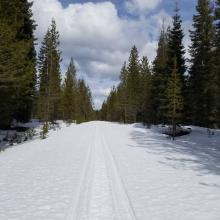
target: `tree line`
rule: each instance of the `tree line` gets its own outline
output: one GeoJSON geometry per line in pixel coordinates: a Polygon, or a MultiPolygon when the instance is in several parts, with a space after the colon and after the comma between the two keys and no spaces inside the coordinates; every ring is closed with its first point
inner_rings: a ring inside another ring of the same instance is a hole
{"type": "Polygon", "coordinates": [[[167,28],[163,25],[160,35],[156,56],[151,66],[146,56],[140,58],[136,46],[132,48],[128,62],[123,64],[120,74],[120,82],[117,87],[113,87],[107,100],[103,103],[102,108],[95,117],[91,92],[85,81],[76,77],[76,68],[72,58],[63,81],[60,68],[61,58],[59,35],[54,19],[46,33],[42,42],[38,56],[35,50],[36,40],[34,36],[36,25],[31,11],[32,3],[26,0],[19,0],[15,1],[0,1],[0,128],[9,128],[13,120],[25,122],[32,118],[38,118],[43,121],[52,122],[61,119],[68,121],[76,120],[80,122],[87,121],[95,118],[112,121],[120,121],[125,123],[142,122],[149,124],[170,123],[183,123],[209,127],[220,127],[220,0],[216,0],[214,5],[208,0],[198,0],[196,8],[197,13],[193,17],[193,26],[190,32],[191,44],[189,48],[190,60],[185,59],[186,51],[183,44],[184,36],[181,17],[177,6],[175,9],[172,26],[167,28]]]}
{"type": "Polygon", "coordinates": [[[94,118],[94,114],[92,98],[91,92],[89,88],[83,79],[77,79],[76,74],[76,68],[74,64],[73,58],[71,58],[65,77],[64,81],[65,82],[61,83],[61,76],[60,67],[61,57],[61,53],[59,49],[59,33],[57,30],[55,20],[52,20],[51,26],[49,27],[41,45],[40,51],[38,57],[38,88],[36,112],[36,117],[43,121],[48,122],[54,122],[59,119],[62,119],[68,122],[72,122],[74,119],[78,122],[82,122],[91,120],[94,118]]]}
{"type": "Polygon", "coordinates": [[[26,122],[33,118],[40,118],[42,121],[53,122],[58,119],[62,119],[68,121],[76,120],[79,122],[91,120],[94,116],[93,106],[91,92],[84,80],[76,78],[76,70],[73,59],[71,59],[64,81],[62,83],[60,66],[61,58],[61,53],[59,49],[59,33],[57,30],[55,21],[53,20],[43,40],[38,57],[35,50],[36,40],[34,36],[34,32],[36,28],[36,24],[32,17],[32,3],[26,0],[19,0],[15,1],[0,1],[0,129],[9,128],[13,120],[22,122],[26,122]]]}
{"type": "Polygon", "coordinates": [[[117,87],[113,87],[107,99],[103,104],[101,109],[98,114],[99,119],[104,120],[124,122],[124,123],[143,122],[147,124],[174,124],[179,123],[210,127],[220,127],[220,0],[216,0],[214,5],[208,0],[198,0],[196,8],[196,15],[193,16],[193,26],[190,32],[191,44],[189,48],[190,59],[186,60],[186,49],[183,44],[184,36],[181,17],[179,12],[178,5],[175,7],[172,25],[167,28],[163,25],[160,34],[156,56],[150,67],[147,57],[140,58],[136,46],[132,48],[128,62],[123,64],[120,74],[120,82],[117,87]]]}

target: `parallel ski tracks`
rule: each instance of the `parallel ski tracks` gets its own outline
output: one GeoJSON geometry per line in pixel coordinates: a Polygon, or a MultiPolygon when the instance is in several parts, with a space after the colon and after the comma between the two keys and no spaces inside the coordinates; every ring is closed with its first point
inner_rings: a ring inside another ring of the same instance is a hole
{"type": "MultiPolygon", "coordinates": [[[[85,188],[85,184],[88,174],[89,166],[91,163],[93,147],[92,144],[94,144],[90,142],[89,145],[88,152],[86,156],[84,164],[82,168],[82,172],[80,177],[79,179],[79,183],[77,189],[75,190],[76,194],[77,195],[73,195],[73,200],[69,211],[66,219],[69,220],[77,220],[79,215],[80,204],[82,199],[83,189],[85,188]]],[[[94,136],[94,132],[91,132],[90,135],[92,137],[86,137],[91,140],[94,136]]],[[[83,144],[86,140],[87,139],[83,139],[83,144]]]]}
{"type": "Polygon", "coordinates": [[[90,146],[84,165],[77,194],[72,205],[72,208],[68,216],[67,220],[91,220],[96,219],[105,220],[136,220],[137,218],[135,212],[128,194],[119,172],[116,162],[112,153],[106,141],[104,136],[103,131],[100,131],[98,125],[93,132],[94,137],[91,138],[90,146]]]}
{"type": "Polygon", "coordinates": [[[102,146],[106,156],[106,163],[108,168],[109,178],[111,185],[113,195],[115,203],[115,207],[117,208],[117,212],[116,213],[118,214],[117,219],[120,220],[137,220],[136,214],[130,198],[125,186],[125,185],[121,176],[114,156],[111,150],[106,141],[104,134],[100,132],[100,135],[102,139],[102,146]]]}

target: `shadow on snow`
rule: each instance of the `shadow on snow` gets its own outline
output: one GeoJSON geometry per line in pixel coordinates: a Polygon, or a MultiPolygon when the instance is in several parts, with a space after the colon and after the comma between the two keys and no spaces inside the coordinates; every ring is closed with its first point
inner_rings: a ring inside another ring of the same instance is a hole
{"type": "MultiPolygon", "coordinates": [[[[130,147],[140,147],[145,148],[148,153],[155,154],[162,156],[160,163],[169,166],[173,167],[175,169],[192,169],[200,173],[197,175],[209,174],[220,175],[220,132],[217,132],[213,137],[208,137],[206,131],[201,129],[193,129],[192,133],[186,136],[179,137],[174,141],[164,135],[159,133],[153,129],[147,129],[140,125],[137,124],[133,126],[137,129],[130,133],[130,135],[132,140],[135,141],[135,145],[130,147]]],[[[203,183],[199,183],[203,185],[207,185],[209,184],[203,183]]],[[[220,185],[216,185],[215,187],[220,187],[220,185]]]]}

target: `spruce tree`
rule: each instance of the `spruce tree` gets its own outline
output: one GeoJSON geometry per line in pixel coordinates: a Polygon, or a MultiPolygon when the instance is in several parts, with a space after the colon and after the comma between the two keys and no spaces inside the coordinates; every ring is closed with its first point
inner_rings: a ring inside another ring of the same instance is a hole
{"type": "Polygon", "coordinates": [[[15,33],[12,28],[2,22],[0,22],[0,75],[0,113],[1,111],[0,118],[0,128],[8,128],[10,125],[13,118],[14,109],[13,108],[13,94],[14,88],[16,84],[16,78],[15,76],[17,72],[17,67],[19,64],[20,58],[17,53],[14,53],[15,49],[15,48],[19,47],[18,43],[14,41],[15,35],[15,33]]]}
{"type": "Polygon", "coordinates": [[[38,64],[39,78],[39,82],[38,101],[38,109],[37,114],[38,118],[44,121],[49,121],[48,108],[48,91],[49,79],[48,75],[49,65],[49,53],[50,39],[50,35],[49,28],[41,44],[41,47],[38,56],[38,64]]]}
{"type": "Polygon", "coordinates": [[[118,86],[112,88],[109,95],[108,96],[107,100],[103,102],[102,108],[100,112],[101,116],[106,120],[111,121],[115,121],[127,123],[130,120],[129,117],[128,111],[129,107],[129,103],[128,98],[129,100],[128,80],[128,72],[127,67],[125,62],[122,67],[122,68],[120,72],[120,82],[118,86]]]}
{"type": "Polygon", "coordinates": [[[77,87],[76,74],[76,70],[73,59],[71,57],[71,59],[66,75],[63,88],[63,116],[64,120],[68,122],[72,122],[72,120],[76,120],[76,99],[77,87]]]}
{"type": "Polygon", "coordinates": [[[190,33],[192,43],[190,47],[191,63],[190,69],[189,86],[190,91],[191,121],[194,125],[207,126],[209,127],[213,125],[214,118],[215,112],[215,101],[213,88],[214,83],[213,64],[213,54],[212,49],[213,45],[213,12],[209,0],[198,0],[198,3],[196,7],[197,13],[193,18],[193,29],[190,33]]]}
{"type": "Polygon", "coordinates": [[[137,49],[134,45],[131,51],[128,63],[127,72],[128,70],[127,86],[128,100],[128,104],[127,113],[129,122],[136,122],[137,120],[137,116],[140,109],[139,110],[140,97],[140,93],[141,89],[140,84],[140,67],[138,50],[137,49]]]}
{"type": "Polygon", "coordinates": [[[84,80],[83,79],[79,79],[77,85],[77,122],[79,123],[88,121],[93,119],[94,117],[94,112],[93,108],[92,95],[89,87],[86,85],[84,80]]]}
{"type": "MultiPolygon", "coordinates": [[[[182,88],[182,97],[187,97],[186,79],[185,75],[186,71],[185,56],[185,52],[183,42],[184,35],[182,27],[182,21],[179,12],[178,4],[176,2],[175,14],[173,17],[173,22],[172,27],[173,28],[169,29],[168,35],[168,39],[167,56],[168,54],[167,63],[167,72],[169,76],[171,75],[173,71],[174,61],[174,56],[176,60],[176,64],[177,72],[180,76],[181,81],[182,85],[181,90],[182,88]]],[[[183,112],[188,113],[187,109],[188,107],[186,101],[184,101],[184,105],[183,112]]],[[[183,118],[182,117],[182,121],[185,121],[187,117],[187,114],[182,114],[183,118]]]]}
{"type": "Polygon", "coordinates": [[[171,75],[173,70],[174,62],[174,57],[176,57],[176,67],[183,85],[185,84],[185,74],[186,70],[185,59],[185,52],[183,42],[184,35],[182,27],[182,22],[181,18],[179,14],[179,9],[177,4],[176,3],[175,14],[173,17],[173,21],[172,28],[170,28],[168,32],[168,36],[167,55],[168,55],[167,60],[167,70],[169,75],[171,75]]]}
{"type": "Polygon", "coordinates": [[[18,30],[16,37],[17,40],[25,42],[26,46],[26,55],[25,59],[23,63],[23,73],[18,73],[18,76],[20,84],[19,88],[16,88],[15,103],[17,103],[16,108],[14,114],[14,118],[20,121],[25,122],[29,120],[32,114],[33,108],[33,104],[35,100],[36,90],[36,59],[35,42],[34,31],[36,27],[34,20],[32,18],[33,15],[31,9],[33,3],[26,0],[19,0],[20,6],[19,10],[22,16],[22,23],[18,30]]]}
{"type": "Polygon", "coordinates": [[[182,83],[180,75],[177,71],[178,71],[177,66],[177,60],[175,56],[174,61],[174,65],[172,73],[168,80],[166,91],[167,101],[168,99],[167,105],[168,119],[169,117],[171,124],[172,122],[172,132],[173,140],[176,134],[176,125],[179,121],[181,117],[181,112],[183,108],[183,104],[182,87],[182,83]]]}
{"type": "Polygon", "coordinates": [[[125,62],[122,67],[121,71],[120,72],[120,82],[118,88],[118,96],[120,108],[120,115],[119,117],[121,122],[122,120],[125,124],[127,122],[128,100],[128,87],[127,83],[128,79],[128,73],[127,69],[126,62],[125,62]]]}
{"type": "Polygon", "coordinates": [[[107,120],[110,121],[119,121],[118,114],[118,102],[117,91],[115,87],[113,87],[108,97],[107,102],[107,120]]]}
{"type": "Polygon", "coordinates": [[[219,128],[220,126],[220,0],[216,0],[215,15],[215,38],[214,43],[215,49],[214,54],[215,72],[216,92],[215,90],[216,104],[216,121],[219,128]]]}
{"type": "Polygon", "coordinates": [[[97,118],[103,121],[107,121],[107,104],[106,100],[105,100],[102,105],[101,110],[99,112],[99,118],[97,118]]]}
{"type": "Polygon", "coordinates": [[[167,64],[168,53],[167,50],[167,32],[165,28],[164,23],[160,34],[160,35],[156,57],[153,63],[152,87],[151,91],[152,95],[152,107],[154,111],[152,118],[153,123],[157,124],[160,123],[165,123],[167,118],[165,105],[166,107],[166,101],[165,93],[167,81],[168,79],[166,66],[167,64]]]}
{"type": "Polygon", "coordinates": [[[39,57],[38,61],[39,75],[40,80],[39,83],[38,112],[40,119],[53,122],[58,119],[61,115],[61,87],[60,83],[61,83],[60,71],[61,53],[59,50],[59,34],[56,28],[56,24],[54,20],[52,20],[52,23],[45,36],[40,49],[39,57]]]}
{"type": "Polygon", "coordinates": [[[130,57],[128,66],[124,63],[121,70],[120,75],[120,82],[117,88],[113,87],[105,103],[103,104],[101,112],[105,113],[107,120],[112,121],[117,121],[126,123],[129,122],[136,122],[136,121],[149,123],[151,120],[151,113],[152,115],[151,106],[151,83],[152,78],[147,57],[143,57],[140,62],[137,49],[135,46],[132,49],[130,57]]]}
{"type": "Polygon", "coordinates": [[[32,17],[31,6],[33,5],[25,0],[19,0],[17,1],[0,1],[0,57],[0,102],[3,103],[0,108],[1,112],[0,121],[0,126],[4,127],[8,127],[13,119],[20,121],[28,121],[31,116],[33,102],[35,91],[35,84],[36,78],[35,63],[34,36],[33,34],[35,27],[32,17]]]}
{"type": "Polygon", "coordinates": [[[151,124],[152,122],[153,113],[152,104],[152,78],[151,71],[149,65],[148,58],[144,56],[141,61],[140,71],[141,77],[141,88],[140,101],[141,115],[140,120],[145,123],[147,124],[151,124]]]}

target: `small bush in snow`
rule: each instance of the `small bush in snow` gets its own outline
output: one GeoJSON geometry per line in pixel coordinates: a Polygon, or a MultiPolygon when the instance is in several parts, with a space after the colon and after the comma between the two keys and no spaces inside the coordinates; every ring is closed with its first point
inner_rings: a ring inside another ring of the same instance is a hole
{"type": "Polygon", "coordinates": [[[42,128],[41,135],[41,139],[45,139],[47,136],[49,129],[47,121],[46,124],[45,122],[42,128]]]}

